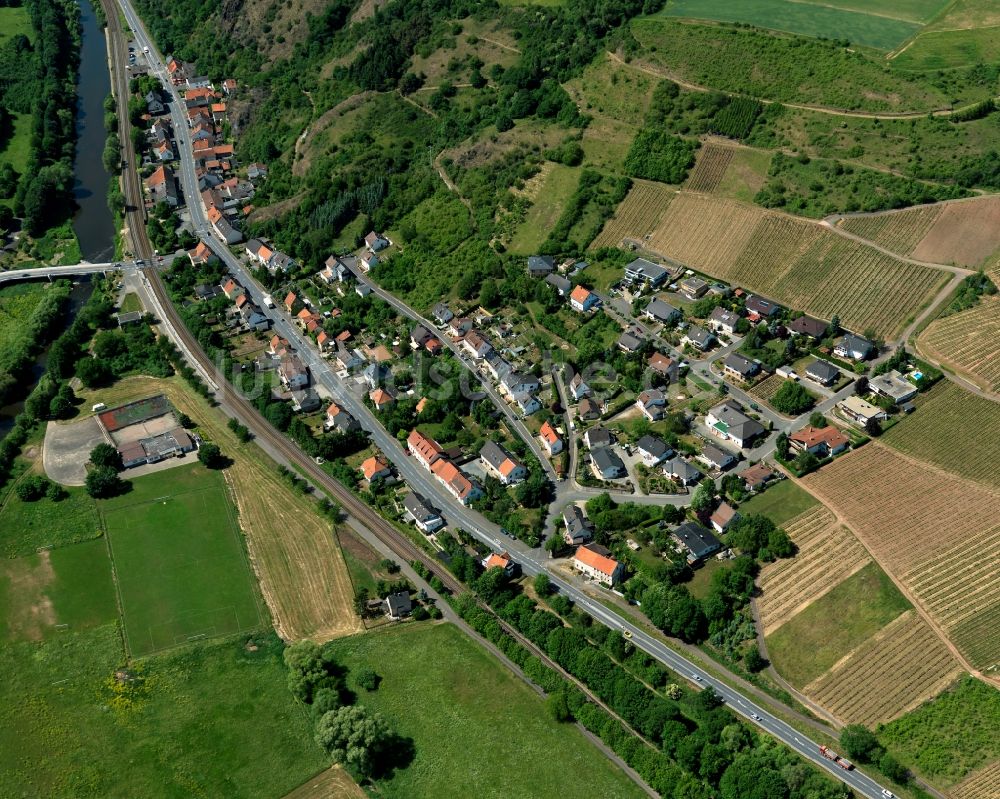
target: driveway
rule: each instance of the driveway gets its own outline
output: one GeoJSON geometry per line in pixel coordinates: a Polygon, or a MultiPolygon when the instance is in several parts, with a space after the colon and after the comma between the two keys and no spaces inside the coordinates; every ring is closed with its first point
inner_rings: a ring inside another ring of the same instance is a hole
{"type": "Polygon", "coordinates": [[[84,486],[86,475],[86,465],[91,451],[96,445],[107,441],[95,415],[82,420],[68,423],[47,422],[43,448],[43,466],[48,477],[59,484],[70,486],[84,486]]]}

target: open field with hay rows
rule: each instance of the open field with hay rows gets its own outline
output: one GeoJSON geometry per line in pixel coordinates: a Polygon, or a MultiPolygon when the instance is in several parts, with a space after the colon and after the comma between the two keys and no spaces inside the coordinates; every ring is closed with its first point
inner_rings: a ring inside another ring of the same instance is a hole
{"type": "Polygon", "coordinates": [[[712,193],[719,185],[733,160],[736,150],[732,147],[709,144],[702,148],[698,155],[695,166],[691,172],[685,188],[692,192],[712,193]]]}
{"type": "Polygon", "coordinates": [[[841,236],[821,226],[767,211],[744,203],[682,192],[675,198],[648,239],[649,249],[720,279],[725,279],[826,320],[837,314],[847,328],[862,331],[870,328],[886,338],[893,338],[945,280],[944,272],[908,263],[841,236]]]}
{"type": "Polygon", "coordinates": [[[804,483],[852,526],[865,546],[898,578],[974,667],[987,668],[1000,661],[1000,570],[996,570],[998,533],[995,517],[1000,495],[982,486],[903,455],[879,443],[873,443],[833,462],[805,479],[804,483]]]}
{"type": "Polygon", "coordinates": [[[956,799],[997,799],[1000,793],[1000,759],[978,770],[950,790],[950,795],[956,799]]]}
{"type": "Polygon", "coordinates": [[[989,390],[1000,391],[1000,296],[983,296],[973,308],[934,320],[918,337],[919,348],[933,358],[968,376],[970,380],[989,390]]]}
{"type": "Polygon", "coordinates": [[[792,617],[871,561],[870,557],[851,532],[837,523],[832,513],[822,505],[818,505],[784,524],[784,528],[799,549],[794,558],[779,560],[764,567],[757,581],[762,593],[756,602],[764,634],[768,635],[792,617]]]}
{"type": "Polygon", "coordinates": [[[1000,490],[1000,449],[996,446],[1000,437],[1000,404],[971,393],[948,381],[942,381],[917,400],[917,410],[902,423],[895,426],[886,433],[882,441],[910,456],[927,461],[958,475],[1000,490]]]}
{"type": "Polygon", "coordinates": [[[641,241],[656,229],[672,201],[677,196],[675,187],[653,182],[635,179],[629,193],[591,245],[592,249],[609,246],[621,246],[623,239],[627,237],[641,241]]]}
{"type": "Polygon", "coordinates": [[[838,222],[838,226],[847,232],[864,238],[901,255],[910,255],[930,229],[943,210],[943,206],[939,204],[911,208],[905,210],[846,217],[838,222]]]}
{"type": "Polygon", "coordinates": [[[911,610],[903,614],[804,689],[807,694],[844,721],[872,726],[897,718],[943,690],[961,674],[960,666],[945,645],[915,611],[911,610]]]}

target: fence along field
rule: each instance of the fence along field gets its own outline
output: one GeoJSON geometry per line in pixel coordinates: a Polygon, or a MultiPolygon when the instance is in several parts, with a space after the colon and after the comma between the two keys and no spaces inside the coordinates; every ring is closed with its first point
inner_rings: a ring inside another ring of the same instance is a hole
{"type": "Polygon", "coordinates": [[[919,336],[918,341],[921,350],[930,356],[967,375],[976,384],[993,391],[1000,391],[1000,296],[982,296],[977,305],[970,309],[934,320],[919,336]]]}
{"type": "Polygon", "coordinates": [[[833,514],[821,504],[784,523],[784,528],[799,549],[795,557],[766,565],[759,576],[758,583],[762,593],[756,602],[764,635],[768,635],[840,583],[871,562],[871,558],[851,532],[837,523],[833,514]]]}
{"type": "Polygon", "coordinates": [[[966,391],[949,381],[942,381],[917,400],[917,410],[902,423],[895,426],[880,440],[910,456],[930,462],[948,471],[996,489],[1000,489],[1000,449],[996,446],[1000,431],[1000,404],[966,391]]]}
{"type": "Polygon", "coordinates": [[[974,667],[986,669],[1000,661],[1000,571],[987,555],[995,553],[999,535],[994,521],[1000,502],[1000,493],[906,456],[875,441],[831,463],[803,480],[806,486],[849,523],[868,550],[909,589],[910,593],[974,667]]]}
{"type": "Polygon", "coordinates": [[[664,256],[825,319],[838,315],[843,325],[857,331],[871,330],[888,339],[894,338],[922,305],[926,303],[946,278],[945,272],[905,262],[839,235],[820,225],[771,212],[744,203],[682,192],[672,202],[648,239],[648,248],[664,256]]]}
{"type": "Polygon", "coordinates": [[[828,672],[805,687],[804,692],[842,720],[871,727],[898,717],[941,692],[959,676],[962,670],[950,651],[914,609],[898,617],[831,668],[828,672]]]}
{"type": "Polygon", "coordinates": [[[951,788],[949,792],[954,799],[996,799],[1000,793],[1000,759],[976,771],[960,783],[951,788]]]}
{"type": "Polygon", "coordinates": [[[712,144],[705,145],[698,155],[695,166],[690,174],[686,187],[689,191],[705,193],[711,193],[716,190],[733,160],[736,148],[712,144]]]}
{"type": "Polygon", "coordinates": [[[1000,197],[990,196],[914,207],[909,209],[843,218],[837,225],[846,231],[870,240],[892,251],[922,261],[974,268],[981,266],[988,257],[1000,247],[1000,197]]]}
{"type": "Polygon", "coordinates": [[[657,228],[669,205],[676,195],[676,188],[663,184],[635,179],[629,193],[591,245],[591,249],[622,246],[623,239],[629,238],[642,241],[657,228]]]}

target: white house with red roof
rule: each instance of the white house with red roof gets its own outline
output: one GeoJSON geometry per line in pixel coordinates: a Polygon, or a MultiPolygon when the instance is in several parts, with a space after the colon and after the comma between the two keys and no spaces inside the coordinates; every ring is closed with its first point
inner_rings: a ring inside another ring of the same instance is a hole
{"type": "Polygon", "coordinates": [[[589,578],[608,586],[612,586],[621,582],[625,575],[625,566],[612,557],[610,550],[597,544],[587,544],[579,547],[574,555],[573,562],[574,568],[589,578]]]}

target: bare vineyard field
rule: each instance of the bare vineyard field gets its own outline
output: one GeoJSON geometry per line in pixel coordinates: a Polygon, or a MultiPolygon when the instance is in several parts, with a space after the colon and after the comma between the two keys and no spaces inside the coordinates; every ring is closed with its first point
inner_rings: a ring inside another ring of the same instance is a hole
{"type": "Polygon", "coordinates": [[[997,494],[975,484],[909,458],[876,441],[837,459],[802,480],[805,486],[845,519],[872,553],[897,574],[905,573],[956,544],[975,540],[995,515],[997,494]]]}
{"type": "Polygon", "coordinates": [[[942,271],[907,263],[837,234],[819,225],[766,211],[744,203],[682,192],[674,199],[647,241],[651,250],[719,278],[732,282],[827,320],[837,314],[846,327],[856,330],[872,329],[891,340],[946,279],[942,271]]]}
{"type": "Polygon", "coordinates": [[[710,193],[714,192],[721,182],[734,157],[736,148],[710,144],[702,148],[698,156],[696,164],[689,177],[686,188],[692,192],[710,193]]]}
{"type": "Polygon", "coordinates": [[[927,354],[961,372],[966,373],[972,381],[992,391],[1000,391],[1000,296],[981,297],[979,304],[971,309],[935,320],[919,336],[919,345],[927,354]]]}
{"type": "Polygon", "coordinates": [[[976,771],[960,783],[951,788],[949,792],[954,799],[1000,799],[1000,759],[976,771]]]}
{"type": "Polygon", "coordinates": [[[1000,504],[1000,493],[903,455],[879,443],[873,443],[833,462],[805,479],[804,483],[849,523],[872,554],[909,589],[913,597],[975,668],[987,668],[1000,661],[1000,571],[996,567],[1000,553],[1000,529],[996,524],[996,511],[1000,504]]]}
{"type": "Polygon", "coordinates": [[[807,694],[844,721],[864,724],[871,727],[898,717],[939,693],[957,678],[962,671],[958,663],[944,644],[916,612],[912,610],[901,615],[804,689],[807,694]]]}
{"type": "Polygon", "coordinates": [[[777,374],[769,376],[752,387],[747,393],[765,402],[769,402],[787,380],[777,374]]]}
{"type": "Polygon", "coordinates": [[[962,544],[940,554],[903,576],[903,580],[912,587],[922,604],[945,629],[948,635],[974,666],[986,668],[1000,662],[1000,545],[1000,526],[994,526],[977,539],[975,547],[962,544]]]}
{"type": "Polygon", "coordinates": [[[606,224],[591,246],[593,248],[621,246],[623,239],[629,238],[641,241],[656,230],[672,201],[676,196],[676,188],[649,181],[635,180],[631,190],[614,215],[606,224]]]}
{"type": "Polygon", "coordinates": [[[979,266],[1000,246],[1000,197],[992,196],[967,201],[946,203],[943,211],[928,232],[912,252],[913,257],[920,260],[938,263],[951,263],[972,268],[979,266]]]}
{"type": "Polygon", "coordinates": [[[943,211],[942,204],[915,207],[905,210],[846,217],[837,224],[845,231],[869,240],[898,254],[909,256],[924,237],[943,211]]]}
{"type": "MultiPolygon", "coordinates": [[[[996,445],[1000,435],[1000,404],[971,393],[948,381],[942,381],[919,399],[916,411],[902,423],[888,431],[882,441],[910,456],[933,463],[947,471],[1000,490],[1000,448],[996,445]]],[[[1000,358],[1000,342],[994,344],[1000,358]]]]}
{"type": "Polygon", "coordinates": [[[800,550],[794,558],[777,561],[764,567],[758,581],[762,594],[756,601],[765,637],[871,561],[867,552],[847,529],[837,523],[832,513],[822,505],[818,505],[786,523],[784,528],[800,550]]]}

